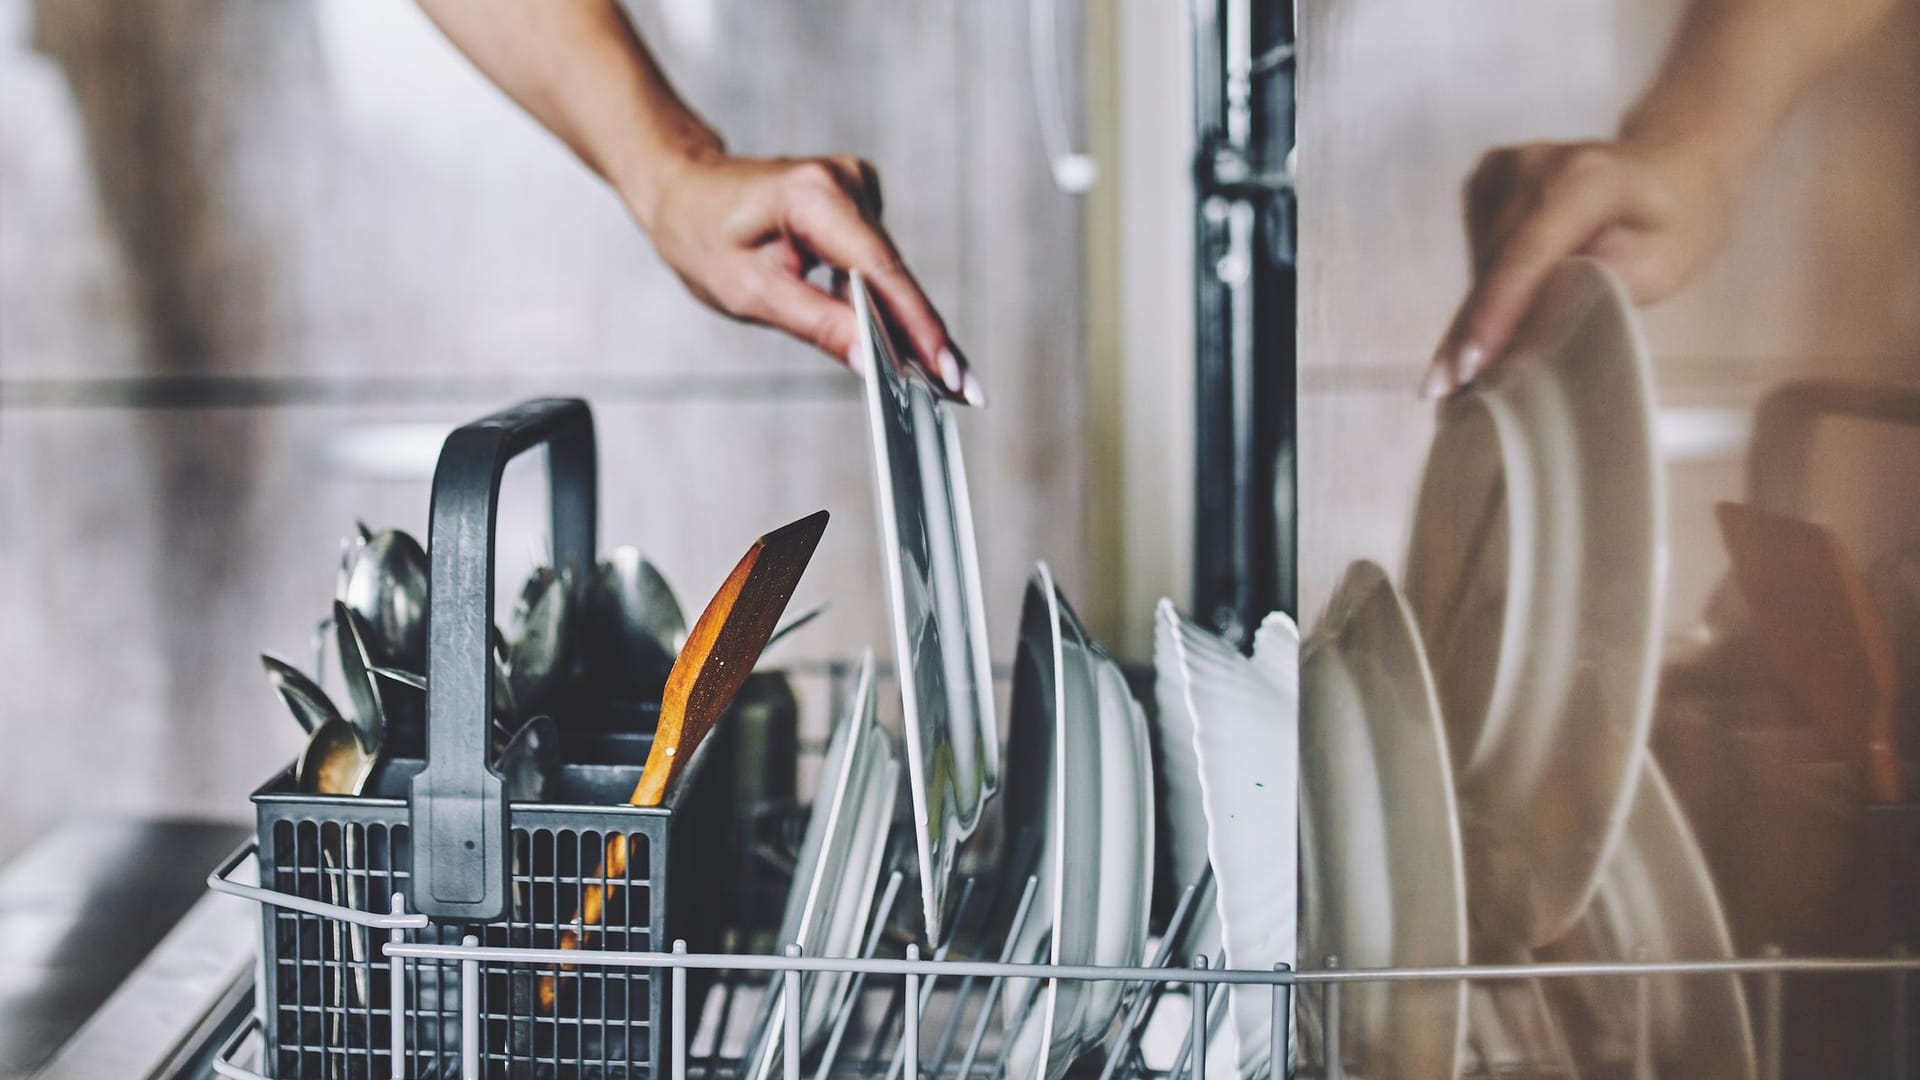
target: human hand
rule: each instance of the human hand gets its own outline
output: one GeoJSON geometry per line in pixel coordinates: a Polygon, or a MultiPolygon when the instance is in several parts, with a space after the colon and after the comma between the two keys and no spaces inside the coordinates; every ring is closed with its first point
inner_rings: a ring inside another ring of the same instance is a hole
{"type": "Polygon", "coordinates": [[[698,298],[724,315],[784,331],[846,364],[853,360],[857,329],[853,309],[844,295],[845,273],[856,269],[892,323],[904,334],[914,355],[908,359],[953,400],[979,406],[986,402],[983,390],[879,222],[881,203],[878,175],[869,163],[845,156],[804,159],[761,159],[730,156],[717,149],[691,154],[661,175],[650,196],[633,207],[660,255],[698,298]],[[833,268],[836,288],[831,294],[806,281],[807,273],[820,264],[833,268]]]}
{"type": "Polygon", "coordinates": [[[1648,304],[1672,295],[1722,246],[1728,233],[1735,195],[1728,171],[1718,167],[1708,147],[1698,142],[1646,145],[1628,139],[1607,142],[1541,143],[1496,149],[1484,156],[1465,188],[1465,214],[1473,265],[1473,283],[1433,359],[1421,390],[1425,398],[1445,397],[1468,384],[1500,359],[1543,282],[1557,263],[1571,255],[1591,255],[1615,272],[1636,304],[1648,304]]]}

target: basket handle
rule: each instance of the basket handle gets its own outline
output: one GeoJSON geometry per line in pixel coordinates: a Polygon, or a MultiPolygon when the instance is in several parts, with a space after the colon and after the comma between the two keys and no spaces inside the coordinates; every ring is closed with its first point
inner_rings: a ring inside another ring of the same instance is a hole
{"type": "Polygon", "coordinates": [[[1811,510],[1811,444],[1819,421],[1829,418],[1846,418],[1920,428],[1920,386],[1855,382],[1827,379],[1809,379],[1790,382],[1767,394],[1757,409],[1748,458],[1746,483],[1748,503],[1767,510],[1804,518],[1811,510]]]}
{"type": "Polygon", "coordinates": [[[591,411],[580,399],[535,399],[458,428],[444,442],[434,477],[429,529],[430,597],[428,610],[427,763],[411,787],[412,901],[416,910],[438,919],[487,922],[505,915],[510,872],[507,854],[508,810],[503,781],[487,764],[492,715],[495,526],[503,471],[509,460],[537,446],[547,445],[552,539],[556,568],[572,567],[577,581],[595,566],[597,464],[591,411]]]}

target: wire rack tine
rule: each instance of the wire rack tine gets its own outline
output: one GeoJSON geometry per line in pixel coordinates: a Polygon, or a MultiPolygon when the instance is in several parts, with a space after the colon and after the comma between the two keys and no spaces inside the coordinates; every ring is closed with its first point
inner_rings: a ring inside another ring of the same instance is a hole
{"type": "MultiPolygon", "coordinates": [[[[1139,1055],[1138,1041],[1145,1017],[1159,997],[1164,984],[1143,983],[1139,985],[1098,1080],[1113,1080],[1120,1068],[1139,1055]]],[[[1170,963],[1177,945],[1197,916],[1197,901],[1211,881],[1211,865],[1207,864],[1193,882],[1183,890],[1149,966],[1160,969],[1170,963]]]]}
{"type": "MultiPolygon", "coordinates": [[[[856,973],[837,1011],[828,1041],[815,1075],[817,1080],[826,1080],[837,1063],[840,1049],[852,1014],[856,1007],[866,980],[866,973],[856,973]]],[[[904,874],[895,870],[890,876],[874,917],[874,921],[861,953],[864,958],[872,958],[877,950],[901,889],[904,874]]]]}
{"type": "MultiPolygon", "coordinates": [[[[937,946],[933,959],[938,962],[946,960],[962,920],[966,915],[975,893],[976,879],[968,876],[964,881],[952,914],[946,924],[950,929],[947,941],[937,946]]],[[[937,976],[929,976],[919,982],[919,993],[907,993],[907,1000],[915,1002],[909,1012],[913,1014],[915,1029],[931,1000],[937,981],[937,976]]],[[[898,1080],[908,1052],[905,1038],[896,1049],[885,1080],[898,1080]]],[[[918,958],[917,945],[911,958],[918,958]]],[[[913,1049],[917,1054],[917,1043],[913,1049]]]]}
{"type": "MultiPolygon", "coordinates": [[[[783,976],[782,986],[783,1070],[784,1080],[800,1080],[801,1025],[801,998],[800,971],[788,969],[783,976]]],[[[799,957],[802,951],[798,943],[790,943],[785,948],[785,954],[789,957],[799,957]]]]}
{"type": "MultiPolygon", "coordinates": [[[[970,1080],[972,1070],[985,1036],[997,1000],[1005,985],[1005,977],[995,976],[989,980],[980,1013],[957,1075],[960,1080],[970,1080]]],[[[1011,962],[1016,943],[1028,920],[1037,890],[1037,876],[1029,876],[1024,886],[1021,899],[1010,924],[999,959],[1001,963],[1011,962]]]]}
{"type": "MultiPolygon", "coordinates": [[[[1206,1080],[1206,1072],[1209,1025],[1209,986],[1203,982],[1195,982],[1190,990],[1195,999],[1191,1011],[1192,1026],[1189,1034],[1190,1074],[1193,1080],[1206,1080]]],[[[1202,971],[1208,967],[1207,957],[1201,955],[1193,958],[1193,967],[1202,971]]],[[[1225,987],[1221,995],[1225,997],[1225,987]]]]}
{"type": "MultiPolygon", "coordinates": [[[[1017,1035],[1024,1026],[1028,1018],[1039,1005],[1044,993],[1043,979],[1027,979],[1025,995],[1016,1012],[1008,1021],[992,1075],[1001,1076],[1008,1072],[1008,1061],[1017,1035]]],[[[1039,950],[1049,951],[1053,934],[1051,928],[1038,943],[1039,950]]]]}
{"type": "MultiPolygon", "coordinates": [[[[904,1054],[905,1080],[918,1080],[919,1070],[919,1018],[926,999],[922,996],[923,978],[916,969],[905,976],[904,997],[908,1004],[904,1012],[903,1035],[900,1046],[904,1054]]],[[[905,952],[906,959],[911,961],[920,959],[918,944],[908,943],[905,952]]],[[[925,981],[930,989],[931,977],[927,977],[925,981]]]]}
{"type": "MultiPolygon", "coordinates": [[[[670,1048],[672,1080],[686,1080],[688,1044],[687,1031],[687,968],[677,966],[672,969],[670,979],[671,987],[670,1048]]],[[[685,939],[676,939],[672,944],[672,952],[683,956],[687,951],[685,939]]],[[[401,1080],[397,1073],[394,1080],[401,1080]]]]}

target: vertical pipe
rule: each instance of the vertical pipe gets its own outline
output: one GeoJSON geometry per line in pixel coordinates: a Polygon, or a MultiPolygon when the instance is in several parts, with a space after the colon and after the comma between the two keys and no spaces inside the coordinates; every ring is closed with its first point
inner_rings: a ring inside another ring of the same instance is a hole
{"type": "MultiPolygon", "coordinates": [[[[905,995],[907,1006],[904,1016],[903,1044],[904,1080],[918,1080],[919,1070],[919,1016],[921,1007],[920,994],[921,977],[918,968],[908,970],[906,977],[905,995]]],[[[917,944],[908,944],[904,955],[909,964],[920,960],[920,952],[917,944]]]]}
{"type": "MultiPolygon", "coordinates": [[[[461,1077],[465,1080],[482,1080],[480,1056],[480,965],[477,959],[470,958],[461,960],[461,1077]]],[[[479,947],[479,940],[475,935],[465,935],[462,940],[462,947],[470,949],[479,947]]]]}
{"type": "MultiPolygon", "coordinates": [[[[687,1068],[687,970],[682,964],[676,964],[671,968],[670,977],[671,1009],[670,1028],[671,1080],[686,1080],[687,1068]]],[[[687,952],[685,939],[675,939],[672,945],[672,952],[677,956],[685,956],[687,952]]]]}
{"type": "MultiPolygon", "coordinates": [[[[1196,981],[1192,986],[1191,1002],[1192,1018],[1190,1061],[1190,1074],[1193,1080],[1205,1080],[1208,1043],[1208,1018],[1209,986],[1205,981],[1196,981]]],[[[1209,966],[1206,955],[1195,955],[1191,965],[1197,970],[1204,970],[1209,966]]]]}
{"type": "MultiPolygon", "coordinates": [[[[397,955],[389,955],[390,1060],[392,1080],[404,1080],[406,1045],[406,1013],[404,959],[397,955]]],[[[405,895],[396,891],[391,898],[390,913],[396,917],[405,913],[405,895]]],[[[402,928],[396,927],[389,930],[390,944],[403,944],[405,939],[402,928]]]]}
{"type": "MultiPolygon", "coordinates": [[[[1761,1044],[1761,1080],[1781,1080],[1783,1059],[1783,1034],[1784,1010],[1782,976],[1778,970],[1765,972],[1762,977],[1761,1044]]],[[[1783,956],[1782,948],[1768,944],[1762,951],[1766,959],[1777,960],[1783,956]]]]}
{"type": "MultiPolygon", "coordinates": [[[[1913,1026],[1910,1022],[1909,985],[1910,972],[1903,968],[1892,971],[1889,1064],[1888,1074],[1891,1080],[1911,1080],[1911,1046],[1914,1036],[1913,1026]]],[[[1892,952],[1896,959],[1904,959],[1909,955],[1906,946],[1897,944],[1892,952]]]]}
{"type": "MultiPolygon", "coordinates": [[[[783,1070],[785,1080],[800,1080],[801,1031],[800,971],[788,968],[783,974],[782,1010],[783,1070]]],[[[802,950],[796,942],[785,946],[784,955],[790,959],[800,957],[802,950]]]]}
{"type": "MultiPolygon", "coordinates": [[[[1290,983],[1276,983],[1271,991],[1270,1042],[1269,1076],[1284,1077],[1290,1075],[1292,1071],[1289,1067],[1292,1059],[1290,995],[1290,983]]],[[[1290,975],[1291,969],[1287,963],[1276,963],[1274,967],[1275,972],[1290,975]]]]}
{"type": "MultiPolygon", "coordinates": [[[[1341,1033],[1341,1004],[1340,984],[1336,981],[1327,981],[1324,990],[1324,1018],[1325,1032],[1323,1040],[1325,1061],[1324,1077],[1328,1080],[1345,1080],[1341,1033]]],[[[1338,956],[1328,956],[1325,966],[1329,971],[1336,970],[1340,967],[1338,956]]]]}
{"type": "Polygon", "coordinates": [[[1657,1080],[1653,1059],[1652,1020],[1652,985],[1650,976],[1639,976],[1634,979],[1633,1057],[1633,1080],[1657,1080]]]}

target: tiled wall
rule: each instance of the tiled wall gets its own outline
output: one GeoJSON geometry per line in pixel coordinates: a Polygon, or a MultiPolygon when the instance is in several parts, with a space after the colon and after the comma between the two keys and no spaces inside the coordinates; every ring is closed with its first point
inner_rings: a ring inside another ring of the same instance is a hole
{"type": "MultiPolygon", "coordinates": [[[[604,189],[443,42],[411,5],[182,0],[127,6],[92,0],[0,0],[0,582],[9,615],[0,631],[0,859],[60,815],[130,811],[245,816],[245,793],[297,749],[296,731],[268,690],[253,654],[267,647],[299,658],[330,593],[338,539],[356,519],[423,530],[433,439],[452,424],[537,392],[579,394],[595,403],[602,468],[602,542],[641,544],[695,610],[758,532],[824,506],[836,517],[794,610],[831,598],[831,613],[792,644],[791,659],[888,652],[858,383],[800,345],[714,317],[689,298],[604,189]]],[[[1005,653],[1029,561],[1045,556],[1071,588],[1080,586],[1081,334],[1077,208],[1049,187],[1034,131],[1025,64],[1025,6],[1010,0],[918,4],[663,0],[633,9],[679,88],[742,152],[857,152],[881,168],[889,226],[984,379],[992,406],[963,419],[996,644],[1005,653]]],[[[537,488],[527,484],[503,514],[508,560],[532,550],[537,488]]]]}

